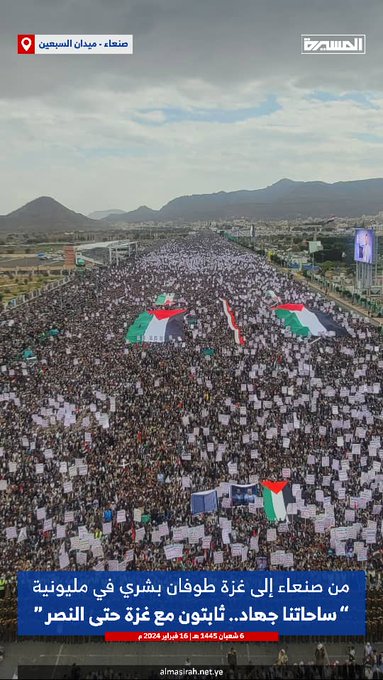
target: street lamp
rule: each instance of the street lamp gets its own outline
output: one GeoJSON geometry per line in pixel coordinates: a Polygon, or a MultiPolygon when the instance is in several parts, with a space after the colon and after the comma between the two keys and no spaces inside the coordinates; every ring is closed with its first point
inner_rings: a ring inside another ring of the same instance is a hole
{"type": "Polygon", "coordinates": [[[323,338],[320,336],[308,343],[309,353],[309,394],[310,406],[311,408],[312,394],[312,385],[311,380],[312,374],[311,376],[312,370],[311,372],[312,364],[311,366],[312,363],[311,358],[312,360],[311,351],[311,346],[323,338]]]}
{"type": "MultiPolygon", "coordinates": [[[[328,219],[323,221],[319,221],[307,223],[303,223],[302,226],[315,226],[314,236],[314,240],[316,241],[317,233],[317,226],[322,227],[334,221],[336,217],[332,217],[328,219]]],[[[314,269],[315,263],[315,252],[313,252],[312,255],[312,266],[314,269]]]]}

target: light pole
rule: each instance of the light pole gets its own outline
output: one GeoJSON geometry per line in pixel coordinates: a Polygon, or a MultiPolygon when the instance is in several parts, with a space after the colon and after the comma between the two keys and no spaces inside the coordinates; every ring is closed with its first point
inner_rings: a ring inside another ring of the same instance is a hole
{"type": "MultiPolygon", "coordinates": [[[[313,226],[315,227],[314,234],[314,241],[316,241],[317,235],[317,226],[322,227],[334,221],[336,217],[332,217],[328,219],[327,220],[314,222],[307,223],[303,223],[302,226],[313,226]]],[[[315,264],[315,251],[313,251],[312,256],[312,271],[313,271],[315,264]]]]}
{"type": "Polygon", "coordinates": [[[322,340],[320,336],[308,343],[309,353],[309,394],[310,406],[311,408],[312,394],[312,385],[311,381],[312,373],[311,369],[312,367],[312,363],[311,358],[312,360],[311,350],[311,346],[320,340],[322,340]]]}

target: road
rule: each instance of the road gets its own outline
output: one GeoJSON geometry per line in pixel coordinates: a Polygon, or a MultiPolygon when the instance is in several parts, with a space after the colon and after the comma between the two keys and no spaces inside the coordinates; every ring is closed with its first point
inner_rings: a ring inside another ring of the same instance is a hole
{"type": "Polygon", "coordinates": [[[42,260],[32,255],[30,256],[26,255],[26,256],[21,255],[18,257],[0,258],[0,270],[14,270],[17,268],[32,268],[36,269],[39,267],[43,269],[48,269],[52,267],[57,267],[59,266],[64,267],[64,260],[42,260]]]}

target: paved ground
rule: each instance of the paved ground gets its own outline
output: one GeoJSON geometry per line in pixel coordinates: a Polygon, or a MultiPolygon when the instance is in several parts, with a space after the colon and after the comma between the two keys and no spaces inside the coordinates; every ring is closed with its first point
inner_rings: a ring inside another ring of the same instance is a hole
{"type": "MultiPolygon", "coordinates": [[[[13,678],[18,665],[71,665],[75,663],[101,666],[159,664],[170,665],[181,664],[189,657],[193,665],[226,664],[230,644],[210,643],[110,643],[62,644],[55,642],[34,642],[25,641],[5,644],[5,657],[0,667],[0,678],[13,678]]],[[[249,662],[266,665],[274,663],[279,651],[283,646],[279,643],[243,643],[235,645],[238,664],[248,664],[249,662]]],[[[298,663],[302,660],[308,663],[313,661],[316,642],[310,643],[292,643],[283,645],[288,655],[290,663],[298,663]]],[[[348,643],[336,643],[326,645],[330,661],[345,661],[348,657],[348,643]]],[[[362,662],[363,644],[357,644],[357,662],[362,662]]],[[[383,651],[383,642],[376,645],[377,651],[383,651]]]]}
{"type": "Polygon", "coordinates": [[[383,327],[383,319],[375,317],[369,317],[368,312],[365,308],[347,300],[331,290],[325,289],[316,282],[314,282],[309,279],[303,279],[299,276],[299,280],[309,285],[310,287],[315,289],[323,295],[333,300],[342,307],[350,311],[370,319],[369,320],[376,326],[383,327]]]}
{"type": "Polygon", "coordinates": [[[7,270],[13,270],[19,267],[24,269],[25,268],[32,268],[36,269],[39,267],[42,269],[54,268],[59,266],[64,267],[64,260],[42,260],[32,255],[19,256],[21,257],[13,258],[9,258],[5,257],[0,259],[0,269],[7,270]]]}
{"type": "Polygon", "coordinates": [[[43,262],[45,265],[47,261],[43,261],[31,255],[24,255],[26,256],[21,256],[17,258],[0,259],[0,268],[7,269],[14,269],[17,267],[29,267],[33,266],[36,267],[41,266],[43,262]]]}

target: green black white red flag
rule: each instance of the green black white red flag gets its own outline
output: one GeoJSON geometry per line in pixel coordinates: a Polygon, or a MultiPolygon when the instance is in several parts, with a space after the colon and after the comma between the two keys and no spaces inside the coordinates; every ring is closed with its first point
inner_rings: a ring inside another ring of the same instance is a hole
{"type": "Polygon", "coordinates": [[[264,508],[267,518],[272,522],[285,521],[287,514],[287,506],[295,502],[291,487],[289,481],[279,481],[275,482],[268,480],[260,482],[263,488],[263,500],[264,508]]]}

